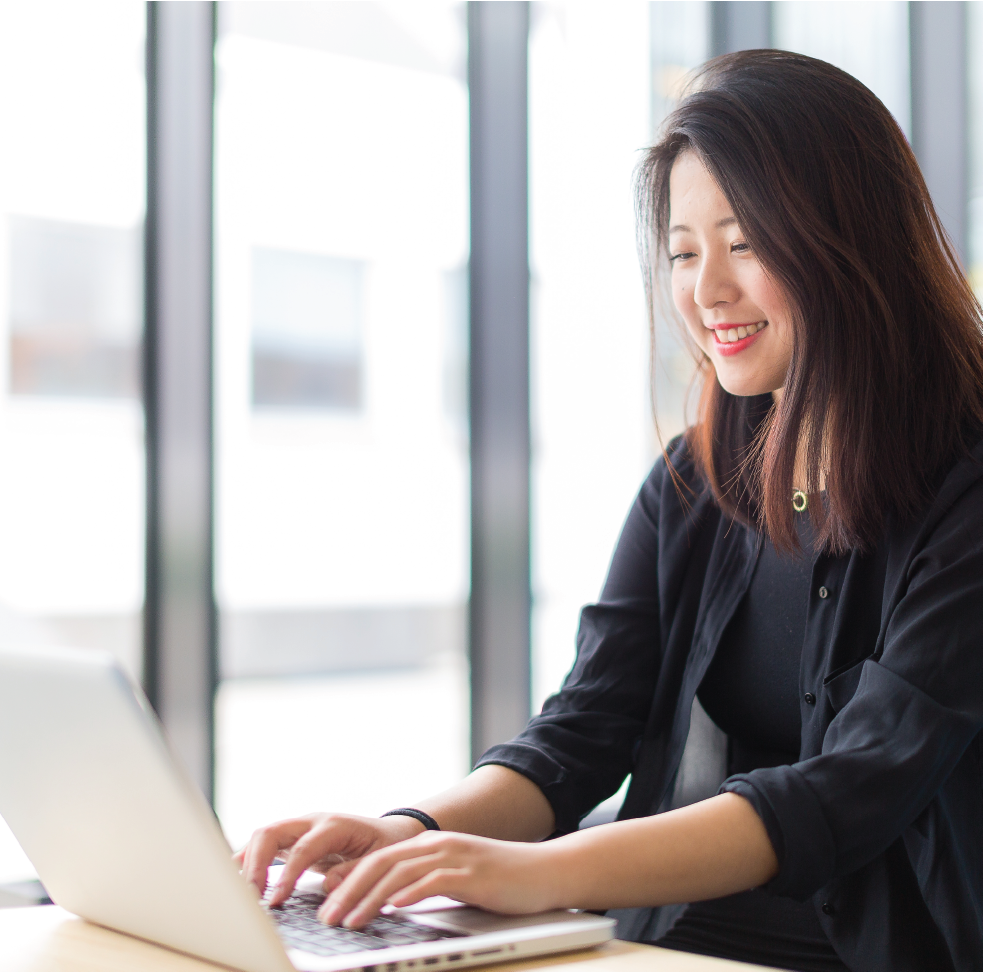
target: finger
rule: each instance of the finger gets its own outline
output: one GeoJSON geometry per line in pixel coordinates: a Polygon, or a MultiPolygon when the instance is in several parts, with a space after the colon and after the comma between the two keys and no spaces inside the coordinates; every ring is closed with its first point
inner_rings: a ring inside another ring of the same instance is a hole
{"type": "Polygon", "coordinates": [[[384,875],[396,864],[407,859],[418,858],[434,851],[433,844],[411,839],[372,852],[357,863],[349,874],[335,889],[322,904],[318,914],[322,922],[336,926],[369,892],[384,875]]]}
{"type": "MultiPolygon", "coordinates": [[[[267,874],[269,866],[282,846],[283,839],[275,832],[276,825],[256,831],[244,851],[242,873],[247,882],[254,884],[261,894],[265,891],[267,883],[267,874]]],[[[286,841],[291,842],[293,838],[287,837],[286,841]]]]}
{"type": "Polygon", "coordinates": [[[297,841],[312,829],[315,821],[310,817],[303,817],[279,822],[257,830],[251,838],[244,851],[242,872],[247,881],[251,882],[263,893],[267,886],[268,870],[273,861],[282,857],[282,852],[295,845],[297,841]]]}
{"type": "Polygon", "coordinates": [[[347,928],[359,929],[375,918],[390,896],[401,889],[413,884],[428,874],[438,869],[440,855],[428,855],[396,863],[343,918],[342,925],[347,928]]]}
{"type": "Polygon", "coordinates": [[[401,862],[394,866],[344,918],[341,924],[347,928],[359,929],[375,918],[390,896],[401,889],[416,882],[421,878],[434,871],[437,864],[432,855],[401,862]]]}
{"type": "Polygon", "coordinates": [[[461,868],[439,868],[433,870],[415,882],[395,892],[386,900],[386,904],[399,908],[410,906],[426,898],[437,895],[443,895],[477,905],[476,896],[469,895],[468,880],[471,876],[469,870],[461,868]]]}
{"type": "Polygon", "coordinates": [[[326,894],[333,892],[355,868],[362,859],[356,858],[334,866],[326,872],[323,884],[323,889],[326,894]]]}
{"type": "Polygon", "coordinates": [[[305,870],[326,857],[335,853],[332,846],[336,841],[337,828],[330,824],[309,831],[294,842],[285,860],[285,864],[270,900],[270,906],[277,906],[283,903],[292,892],[299,877],[305,870]]]}
{"type": "Polygon", "coordinates": [[[398,866],[345,918],[343,925],[347,928],[360,928],[372,920],[386,904],[391,903],[393,898],[410,890],[410,897],[405,904],[409,905],[431,895],[444,894],[457,898],[461,881],[469,872],[468,868],[434,867],[434,863],[419,860],[405,862],[398,866]],[[418,894],[419,889],[427,889],[418,894]]]}
{"type": "Polygon", "coordinates": [[[242,852],[241,869],[242,876],[249,882],[252,882],[258,889],[262,895],[266,881],[266,869],[259,868],[259,875],[260,881],[257,881],[257,876],[253,867],[257,859],[256,842],[260,840],[258,835],[255,833],[242,852]]]}
{"type": "Polygon", "coordinates": [[[433,854],[435,850],[434,842],[412,839],[377,851],[363,858],[344,881],[332,892],[319,911],[319,917],[328,924],[338,924],[369,892],[383,877],[393,867],[399,862],[433,854]]]}

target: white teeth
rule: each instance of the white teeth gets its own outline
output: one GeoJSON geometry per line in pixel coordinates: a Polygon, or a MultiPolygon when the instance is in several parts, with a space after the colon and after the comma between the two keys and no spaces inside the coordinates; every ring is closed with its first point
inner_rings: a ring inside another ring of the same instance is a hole
{"type": "Polygon", "coordinates": [[[732,343],[754,334],[760,331],[767,325],[767,321],[756,323],[729,329],[726,331],[717,331],[717,336],[719,341],[725,343],[732,343]]]}

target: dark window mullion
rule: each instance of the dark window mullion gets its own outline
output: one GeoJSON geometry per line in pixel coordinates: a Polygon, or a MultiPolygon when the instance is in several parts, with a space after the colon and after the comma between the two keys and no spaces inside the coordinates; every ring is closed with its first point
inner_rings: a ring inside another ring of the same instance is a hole
{"type": "Polygon", "coordinates": [[[471,680],[471,743],[473,759],[493,744],[508,739],[526,725],[530,709],[530,481],[527,76],[529,5],[525,2],[472,2],[468,4],[471,214],[470,301],[471,587],[469,621],[471,680]]]}
{"type": "Polygon", "coordinates": [[[145,273],[144,391],[146,418],[147,482],[146,593],[144,616],[144,675],[146,690],[178,754],[203,792],[211,799],[213,787],[213,705],[216,681],[215,616],[213,586],[212,425],[212,192],[214,3],[195,0],[186,3],[148,2],[147,83],[148,109],[148,177],[145,273]]]}

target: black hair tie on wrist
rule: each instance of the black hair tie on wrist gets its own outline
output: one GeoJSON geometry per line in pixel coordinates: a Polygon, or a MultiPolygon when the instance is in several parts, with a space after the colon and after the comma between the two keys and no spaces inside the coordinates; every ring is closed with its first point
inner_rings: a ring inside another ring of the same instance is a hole
{"type": "Polygon", "coordinates": [[[411,808],[397,808],[384,813],[381,817],[393,816],[395,815],[408,816],[415,819],[424,825],[427,830],[440,831],[440,827],[434,818],[424,812],[411,808]]]}

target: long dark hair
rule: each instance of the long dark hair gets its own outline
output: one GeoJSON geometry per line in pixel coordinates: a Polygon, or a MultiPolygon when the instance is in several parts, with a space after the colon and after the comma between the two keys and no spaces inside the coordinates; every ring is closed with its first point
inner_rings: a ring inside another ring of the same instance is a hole
{"type": "Polygon", "coordinates": [[[825,62],[777,50],[744,51],[711,60],[698,71],[638,171],[637,198],[651,325],[655,321],[654,294],[668,265],[669,173],[681,151],[695,152],[721,187],[754,254],[787,296],[792,318],[793,353],[783,392],[776,406],[769,397],[739,398],[721,388],[708,358],[698,351],[702,391],[697,422],[688,432],[689,446],[720,503],[729,514],[763,528],[780,550],[798,550],[791,494],[797,443],[803,440],[807,458],[806,483],[797,485],[817,500],[824,479],[826,501],[810,503],[818,542],[837,553],[871,547],[884,529],[886,515],[907,520],[931,498],[942,473],[981,432],[981,310],[937,215],[913,153],[896,121],[873,93],[853,77],[825,62]]]}

